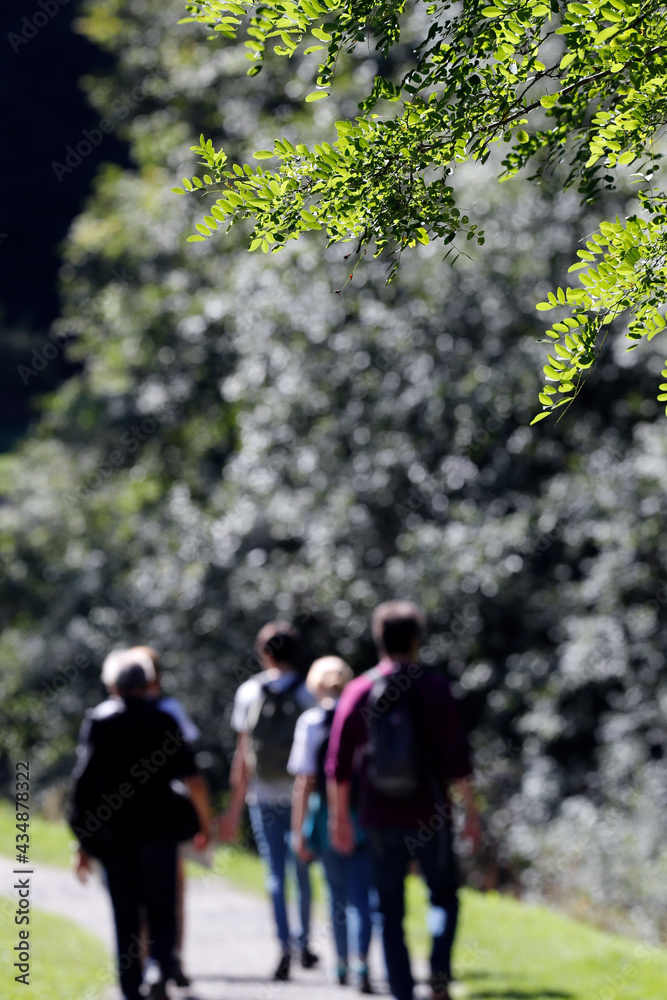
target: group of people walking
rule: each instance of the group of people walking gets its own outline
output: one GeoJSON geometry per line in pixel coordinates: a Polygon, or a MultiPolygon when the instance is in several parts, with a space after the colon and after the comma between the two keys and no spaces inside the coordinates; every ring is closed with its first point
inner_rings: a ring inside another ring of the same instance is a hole
{"type": "MultiPolygon", "coordinates": [[[[310,945],[310,862],[319,857],[326,876],[336,957],[335,977],[341,985],[354,984],[363,993],[373,993],[368,963],[373,908],[381,928],[389,989],[395,1000],[413,1000],[414,981],[403,931],[405,877],[412,867],[418,868],[430,889],[431,1000],[449,1000],[452,948],[458,913],[456,865],[452,845],[450,789],[455,789],[465,811],[463,833],[477,846],[481,830],[474,801],[468,745],[446,679],[419,665],[418,654],[424,616],[412,602],[391,601],[377,607],[371,626],[381,659],[375,668],[355,679],[347,663],[333,655],[314,661],[305,679],[297,668],[300,652],[298,631],[286,622],[269,622],[258,634],[255,648],[263,669],[238,687],[231,720],[238,739],[231,769],[229,806],[216,824],[220,842],[238,838],[246,804],[258,849],[264,862],[280,949],[273,979],[287,981],[296,958],[306,970],[319,962],[310,945]],[[291,932],[285,898],[286,867],[293,862],[296,872],[299,924],[295,934],[291,932]],[[353,943],[348,933],[347,908],[355,910],[353,943]]],[[[183,884],[177,844],[193,838],[200,848],[210,842],[212,825],[207,787],[196,766],[192,746],[199,733],[178,701],[160,694],[158,655],[146,646],[112,653],[105,662],[102,677],[110,697],[88,713],[82,729],[69,819],[79,844],[78,869],[85,874],[91,856],[99,858],[105,873],[115,916],[120,984],[125,1000],[167,1000],[167,983],[188,984],[180,962],[183,884]]]]}

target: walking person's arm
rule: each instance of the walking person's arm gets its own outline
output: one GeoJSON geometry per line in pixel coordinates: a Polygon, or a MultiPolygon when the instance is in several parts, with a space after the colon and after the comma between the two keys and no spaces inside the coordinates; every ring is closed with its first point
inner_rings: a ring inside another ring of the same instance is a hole
{"type": "Polygon", "coordinates": [[[353,852],[355,844],[354,828],[350,810],[350,802],[351,782],[339,782],[329,779],[327,783],[327,792],[329,815],[329,835],[333,848],[340,853],[349,854],[353,852]]]}
{"type": "Polygon", "coordinates": [[[294,853],[303,861],[307,863],[313,860],[314,855],[307,847],[303,832],[303,827],[307,809],[309,796],[316,789],[317,777],[304,774],[297,774],[294,783],[292,799],[291,825],[292,841],[294,853]]]}
{"type": "Polygon", "coordinates": [[[227,808],[219,820],[219,838],[222,843],[234,840],[238,835],[245,806],[245,801],[249,777],[247,762],[247,748],[248,734],[240,731],[237,735],[237,742],[230,773],[230,781],[231,797],[227,808]]]}
{"type": "Polygon", "coordinates": [[[329,814],[329,837],[334,850],[344,854],[352,853],[355,846],[355,832],[350,805],[355,753],[366,739],[366,730],[359,711],[359,699],[356,693],[355,682],[351,682],[344,690],[336,708],[325,766],[325,771],[327,778],[327,795],[329,814]]]}
{"type": "Polygon", "coordinates": [[[210,840],[210,801],[208,787],[202,774],[197,773],[183,779],[198,817],[201,831],[194,838],[195,846],[199,849],[206,847],[210,840]]]}

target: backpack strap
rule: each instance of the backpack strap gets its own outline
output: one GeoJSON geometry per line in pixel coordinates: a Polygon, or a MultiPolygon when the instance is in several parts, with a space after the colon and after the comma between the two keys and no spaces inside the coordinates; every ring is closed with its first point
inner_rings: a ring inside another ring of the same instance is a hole
{"type": "Polygon", "coordinates": [[[286,687],[275,690],[270,687],[280,678],[264,678],[260,679],[260,687],[263,694],[268,694],[274,697],[281,698],[285,696],[293,694],[296,690],[303,682],[301,675],[297,674],[286,687]]]}
{"type": "Polygon", "coordinates": [[[317,764],[317,789],[326,801],[326,778],[324,768],[325,762],[331,734],[333,720],[335,711],[335,707],[326,710],[322,723],[316,758],[317,764]]]}

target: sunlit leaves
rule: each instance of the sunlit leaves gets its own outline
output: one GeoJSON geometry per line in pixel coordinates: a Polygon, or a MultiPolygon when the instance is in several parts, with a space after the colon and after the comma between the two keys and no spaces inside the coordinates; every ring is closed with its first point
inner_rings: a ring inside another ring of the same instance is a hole
{"type": "MultiPolygon", "coordinates": [[[[646,214],[653,213],[653,219],[636,215],[626,220],[602,223],[599,231],[587,241],[586,250],[577,251],[581,260],[569,269],[577,272],[584,289],[558,290],[558,296],[550,292],[546,302],[538,303],[537,309],[546,311],[566,303],[571,306],[571,314],[548,330],[556,354],[565,364],[550,359],[544,370],[547,381],[556,383],[559,393],[568,393],[580,386],[583,372],[592,365],[604,341],[608,325],[632,305],[634,317],[628,326],[629,351],[643,338],[650,340],[665,329],[664,306],[667,281],[667,239],[661,212],[667,199],[643,194],[642,201],[646,214]]],[[[539,400],[550,411],[562,402],[548,393],[546,385],[539,400]]]]}
{"type": "MultiPolygon", "coordinates": [[[[481,8],[444,3],[428,7],[425,35],[414,48],[414,59],[399,80],[377,73],[355,120],[337,124],[336,142],[307,148],[281,145],[254,154],[256,159],[279,158],[274,172],[224,170],[223,154],[201,138],[200,161],[217,183],[239,195],[235,202],[226,194],[217,203],[228,226],[248,217],[254,222],[250,246],[278,249],[310,228],[323,228],[329,243],[350,240],[399,255],[406,248],[438,238],[449,244],[459,236],[483,242],[483,234],[457,210],[450,175],[457,165],[470,160],[485,163],[495,142],[507,143],[502,180],[530,168],[538,181],[563,161],[568,165],[564,183],[576,187],[584,203],[592,203],[602,188],[615,186],[615,171],[633,166],[642,191],[654,177],[660,157],[653,140],[667,120],[667,8],[663,0],[594,0],[546,3],[542,0],[500,0],[481,8]]],[[[257,71],[269,47],[286,57],[320,42],[325,50],[306,103],[320,101],[330,93],[340,52],[371,43],[382,55],[399,41],[404,0],[385,0],[373,6],[366,0],[268,0],[259,7],[245,0],[197,0],[187,7],[195,20],[224,33],[247,31],[248,57],[257,71]]],[[[589,319],[573,361],[575,377],[558,376],[559,388],[577,392],[579,373],[590,366],[599,350],[598,335],[614,317],[630,310],[634,318],[629,331],[631,337],[654,336],[662,329],[655,318],[665,300],[661,256],[667,221],[654,213],[619,224],[625,235],[598,234],[608,240],[586,253],[604,257],[595,268],[585,255],[578,260],[580,289],[569,289],[538,305],[538,310],[566,304],[589,319]]],[[[216,231],[205,219],[197,225],[197,240],[216,231]]],[[[182,187],[189,192],[203,185],[194,178],[182,187]]]]}

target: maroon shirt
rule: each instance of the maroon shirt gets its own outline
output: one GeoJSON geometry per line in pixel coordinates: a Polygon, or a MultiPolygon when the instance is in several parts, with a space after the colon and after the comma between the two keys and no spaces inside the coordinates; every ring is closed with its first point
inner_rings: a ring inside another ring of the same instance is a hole
{"type": "Polygon", "coordinates": [[[415,683],[427,729],[427,744],[434,775],[439,775],[445,784],[469,776],[472,772],[468,745],[455,701],[446,680],[417,664],[397,664],[384,659],[374,671],[370,671],[349,683],[344,689],[336,708],[325,766],[326,777],[340,783],[349,782],[358,774],[361,800],[360,822],[364,827],[415,827],[422,821],[427,823],[433,815],[435,804],[433,794],[427,788],[406,799],[390,798],[377,792],[367,781],[365,750],[368,740],[368,726],[364,712],[378,669],[387,675],[394,671],[407,674],[415,683]]]}

